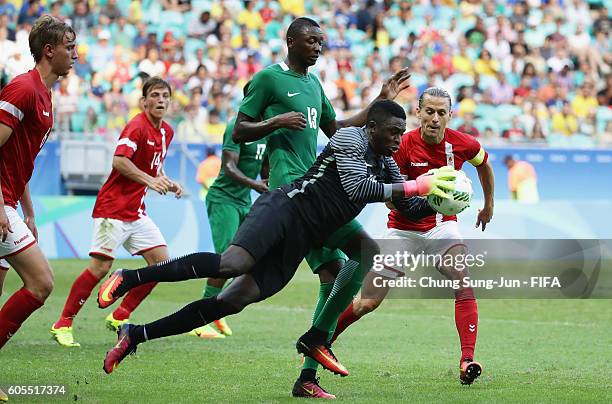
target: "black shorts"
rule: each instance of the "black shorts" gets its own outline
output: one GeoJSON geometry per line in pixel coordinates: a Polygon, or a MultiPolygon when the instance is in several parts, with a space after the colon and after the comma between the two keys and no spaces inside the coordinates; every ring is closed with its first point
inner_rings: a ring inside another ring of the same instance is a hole
{"type": "Polygon", "coordinates": [[[249,272],[254,278],[260,289],[262,300],[275,294],[286,286],[294,275],[299,265],[312,246],[312,236],[308,234],[303,223],[292,202],[281,189],[276,190],[263,194],[258,198],[238,230],[231,244],[239,246],[247,250],[254,258],[256,263],[249,272]]]}

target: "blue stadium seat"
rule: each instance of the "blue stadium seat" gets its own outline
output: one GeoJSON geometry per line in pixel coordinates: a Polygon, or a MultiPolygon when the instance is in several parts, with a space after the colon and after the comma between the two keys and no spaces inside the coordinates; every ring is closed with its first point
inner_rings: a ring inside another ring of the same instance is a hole
{"type": "Polygon", "coordinates": [[[521,108],[517,106],[509,104],[500,104],[496,109],[495,116],[501,121],[505,121],[509,122],[513,118],[522,114],[521,108]]]}
{"type": "Polygon", "coordinates": [[[597,108],[596,115],[597,128],[599,133],[603,133],[605,130],[608,122],[612,120],[612,111],[609,107],[601,106],[597,108]]]}
{"type": "Polygon", "coordinates": [[[493,105],[489,104],[480,103],[476,105],[475,115],[478,117],[485,119],[492,119],[497,116],[497,107],[493,105]]]}

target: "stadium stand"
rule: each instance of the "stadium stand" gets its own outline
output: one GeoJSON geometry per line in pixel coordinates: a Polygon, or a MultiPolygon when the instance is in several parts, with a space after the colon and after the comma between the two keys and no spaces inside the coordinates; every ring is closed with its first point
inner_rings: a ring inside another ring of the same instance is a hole
{"type": "Polygon", "coordinates": [[[198,143],[218,143],[219,126],[235,113],[243,85],[258,69],[282,59],[284,29],[294,16],[305,14],[318,19],[328,37],[325,52],[314,68],[339,115],[346,115],[368,103],[381,86],[383,78],[403,66],[411,67],[413,87],[399,100],[411,110],[420,91],[432,84],[443,86],[452,92],[458,127],[466,113],[472,113],[483,144],[533,143],[558,147],[595,147],[612,143],[610,102],[612,98],[612,79],[610,43],[610,9],[605,1],[591,0],[538,1],[424,0],[410,1],[323,1],[283,0],[279,1],[135,0],[64,1],[2,0],[0,4],[0,72],[2,84],[33,65],[26,40],[32,21],[45,12],[70,22],[78,32],[79,60],[72,72],[59,83],[55,93],[56,139],[112,141],[127,120],[136,114],[143,77],[159,74],[172,82],[175,93],[169,116],[175,128],[186,121],[178,139],[198,143]],[[511,128],[513,136],[503,136],[511,128]]]}

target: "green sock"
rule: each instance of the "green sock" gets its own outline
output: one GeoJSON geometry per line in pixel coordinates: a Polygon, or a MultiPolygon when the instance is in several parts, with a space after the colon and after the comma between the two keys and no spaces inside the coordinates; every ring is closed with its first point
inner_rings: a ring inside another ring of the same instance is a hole
{"type": "MultiPolygon", "coordinates": [[[[313,325],[323,308],[333,288],[334,282],[329,282],[327,283],[321,283],[320,285],[318,301],[313,314],[313,325]]],[[[302,369],[311,369],[316,370],[318,366],[318,362],[309,357],[305,357],[304,363],[302,369]]]]}
{"type": "Polygon", "coordinates": [[[216,296],[221,292],[223,288],[220,288],[212,286],[207,283],[203,291],[202,299],[203,298],[204,299],[216,296]]]}
{"type": "Polygon", "coordinates": [[[341,314],[347,307],[359,290],[362,284],[363,277],[359,262],[350,259],[342,268],[337,276],[331,293],[318,317],[314,321],[313,325],[320,330],[328,331],[329,335],[333,335],[338,319],[341,314]]]}

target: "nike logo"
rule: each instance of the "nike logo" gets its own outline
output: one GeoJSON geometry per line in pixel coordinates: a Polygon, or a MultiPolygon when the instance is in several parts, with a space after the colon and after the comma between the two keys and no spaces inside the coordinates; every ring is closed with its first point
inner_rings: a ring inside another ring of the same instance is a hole
{"type": "Polygon", "coordinates": [[[288,98],[289,96],[290,98],[300,94],[300,92],[294,93],[288,92],[287,94],[288,98]]]}
{"type": "Polygon", "coordinates": [[[257,142],[255,141],[251,141],[253,142],[246,142],[243,144],[248,145],[255,143],[257,142]]]}
{"type": "Polygon", "coordinates": [[[42,112],[44,116],[49,117],[50,115],[50,113],[46,111],[43,110],[42,112]]]}
{"type": "Polygon", "coordinates": [[[110,283],[103,291],[101,295],[102,300],[105,302],[112,300],[110,293],[114,285],[118,278],[119,277],[114,277],[114,278],[110,283]]]}
{"type": "Polygon", "coordinates": [[[85,299],[80,299],[78,303],[79,303],[80,307],[81,306],[85,303],[85,299]]]}
{"type": "Polygon", "coordinates": [[[373,165],[366,163],[366,167],[373,167],[373,165]]]}

